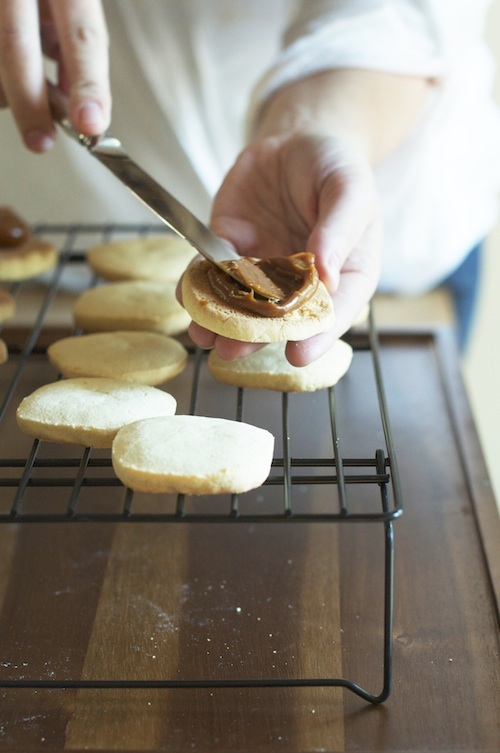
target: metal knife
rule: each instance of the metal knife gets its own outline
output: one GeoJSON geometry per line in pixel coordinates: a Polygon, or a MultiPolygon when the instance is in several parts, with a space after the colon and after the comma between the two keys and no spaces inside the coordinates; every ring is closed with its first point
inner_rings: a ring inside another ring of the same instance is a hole
{"type": "MultiPolygon", "coordinates": [[[[130,158],[117,137],[108,132],[94,137],[88,137],[79,133],[74,129],[69,120],[67,102],[63,93],[47,81],[49,100],[52,114],[56,122],[74,139],[84,146],[96,158],[110,170],[127,188],[176,233],[187,240],[198,252],[218,266],[224,261],[242,259],[231,246],[218,237],[183,205],[130,158]]],[[[230,271],[223,267],[224,273],[231,275],[230,271]]]]}

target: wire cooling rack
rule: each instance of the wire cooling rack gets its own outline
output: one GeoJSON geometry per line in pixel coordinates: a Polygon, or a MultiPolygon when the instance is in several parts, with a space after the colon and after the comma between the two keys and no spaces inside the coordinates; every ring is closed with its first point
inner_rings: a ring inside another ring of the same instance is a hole
{"type": "MultiPolygon", "coordinates": [[[[384,536],[383,595],[383,672],[381,692],[373,693],[350,679],[338,678],[150,680],[40,680],[16,679],[0,680],[0,687],[62,688],[255,687],[341,686],[372,703],[384,702],[391,692],[394,552],[393,523],[402,513],[401,491],[381,367],[378,336],[371,312],[366,328],[351,332],[345,339],[367,360],[366,389],[373,391],[373,405],[381,420],[372,454],[345,457],[339,412],[342,402],[336,387],[314,393],[292,394],[218,386],[208,372],[205,353],[184,341],[190,354],[186,371],[164,387],[178,399],[178,412],[221,416],[257,424],[272,431],[276,438],[276,449],[269,478],[259,490],[242,495],[218,495],[208,498],[165,495],[143,495],[124,488],[113,472],[109,452],[20,439],[21,451],[11,454],[9,439],[0,443],[0,523],[61,523],[108,522],[203,523],[349,524],[366,523],[382,526],[384,536]],[[311,403],[324,421],[326,426],[307,425],[311,403]],[[308,490],[314,489],[314,504],[308,503],[308,490]],[[93,504],[97,492],[106,503],[93,504]],[[50,489],[50,505],[46,500],[46,489],[50,489]]],[[[20,327],[10,343],[5,331],[11,354],[2,389],[3,397],[0,407],[0,436],[9,437],[15,430],[15,410],[25,391],[51,380],[44,374],[46,345],[57,336],[49,322],[51,309],[62,292],[98,283],[85,264],[85,249],[100,242],[164,232],[158,225],[39,225],[34,232],[54,241],[60,250],[60,265],[42,282],[40,302],[27,328],[20,327]]],[[[10,290],[13,296],[21,300],[26,284],[15,283],[10,290]]]]}

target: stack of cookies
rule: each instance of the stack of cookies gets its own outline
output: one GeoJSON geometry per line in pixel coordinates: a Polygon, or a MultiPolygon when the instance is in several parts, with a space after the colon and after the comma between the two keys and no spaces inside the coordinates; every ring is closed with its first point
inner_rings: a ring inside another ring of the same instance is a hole
{"type": "Polygon", "coordinates": [[[16,214],[10,207],[2,206],[0,210],[0,282],[14,282],[34,277],[54,268],[58,260],[58,253],[56,248],[53,244],[34,235],[25,221],[16,214]]]}
{"type": "MultiPolygon", "coordinates": [[[[35,277],[54,268],[58,260],[57,248],[52,244],[34,235],[26,222],[11,208],[7,206],[0,206],[0,284],[18,282],[35,277]]],[[[13,317],[15,310],[15,302],[9,291],[4,288],[0,288],[0,324],[13,317]]],[[[0,338],[0,364],[5,363],[8,357],[8,350],[5,342],[0,338]]]]}
{"type": "Polygon", "coordinates": [[[286,341],[300,341],[328,331],[335,321],[332,299],[323,283],[319,281],[314,295],[297,308],[286,312],[283,316],[266,318],[235,307],[215,294],[203,270],[203,262],[195,260],[188,268],[182,280],[183,302],[192,319],[202,326],[222,336],[251,343],[266,344],[250,355],[230,361],[223,359],[213,351],[209,354],[208,365],[213,377],[222,383],[245,388],[269,389],[287,392],[300,392],[313,391],[333,386],[348,371],[352,358],[352,347],[343,341],[336,341],[322,357],[306,366],[293,367],[285,356],[286,341]]]}

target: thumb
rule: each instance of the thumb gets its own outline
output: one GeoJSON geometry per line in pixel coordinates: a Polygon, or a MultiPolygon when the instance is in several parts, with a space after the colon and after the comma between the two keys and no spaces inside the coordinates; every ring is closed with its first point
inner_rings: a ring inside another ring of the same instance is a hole
{"type": "Polygon", "coordinates": [[[308,239],[306,250],[314,254],[319,276],[331,293],[336,291],[340,282],[340,276],[354,251],[364,245],[374,250],[375,237],[366,245],[365,235],[376,235],[380,241],[380,234],[374,231],[375,226],[380,228],[380,210],[376,187],[372,172],[368,165],[361,162],[354,166],[350,164],[342,169],[337,168],[329,173],[323,181],[318,196],[318,211],[317,220],[308,239]]]}

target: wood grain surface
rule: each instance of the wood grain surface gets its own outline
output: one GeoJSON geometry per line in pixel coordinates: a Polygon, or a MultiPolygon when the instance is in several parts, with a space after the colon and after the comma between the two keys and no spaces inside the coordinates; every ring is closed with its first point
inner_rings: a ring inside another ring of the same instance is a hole
{"type": "MultiPolygon", "coordinates": [[[[0,751],[230,751],[234,753],[343,751],[374,752],[460,751],[490,753],[500,750],[500,686],[498,602],[499,525],[488,479],[452,351],[434,333],[390,334],[381,334],[382,364],[404,495],[404,515],[393,523],[396,543],[393,690],[385,705],[373,706],[341,688],[63,689],[0,688],[0,751]]],[[[371,523],[115,523],[83,522],[5,523],[0,526],[0,679],[24,678],[99,679],[348,677],[378,693],[382,680],[383,526],[371,523]]],[[[373,438],[381,433],[367,382],[368,356],[362,349],[355,354],[351,370],[336,392],[345,456],[371,455],[373,438]]],[[[318,430],[325,407],[324,396],[318,394],[305,401],[297,397],[292,418],[297,454],[315,455],[329,440],[318,430]]],[[[7,415],[0,441],[1,454],[26,451],[27,444],[7,415]]],[[[20,395],[50,377],[42,358],[34,359],[33,371],[19,385],[20,395]]],[[[32,505],[56,506],[69,490],[31,489],[32,505]]],[[[320,487],[297,488],[298,504],[320,509],[324,503],[320,487]]],[[[269,421],[274,397],[264,393],[252,408],[256,424],[269,421]]],[[[114,490],[92,489],[85,492],[89,506],[113,506],[114,490]]],[[[273,487],[267,487],[259,504],[273,503],[273,487]]],[[[12,490],[0,486],[4,506],[10,504],[12,490]]],[[[189,399],[178,379],[181,410],[189,399]]],[[[207,410],[212,398],[209,394],[198,412],[207,410]]]]}

